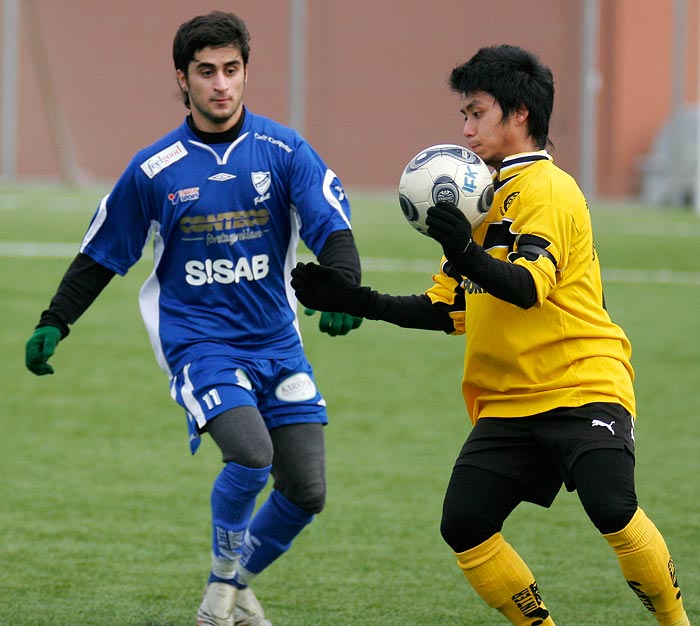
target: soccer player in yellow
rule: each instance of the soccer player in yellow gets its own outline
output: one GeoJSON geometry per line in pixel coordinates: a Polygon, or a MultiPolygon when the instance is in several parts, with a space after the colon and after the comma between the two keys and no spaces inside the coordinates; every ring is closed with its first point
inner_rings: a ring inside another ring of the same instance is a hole
{"type": "Polygon", "coordinates": [[[587,203],[573,178],[555,166],[547,150],[554,91],[552,72],[535,55],[515,46],[486,47],[451,72],[450,85],[461,98],[466,144],[494,170],[494,201],[485,221],[474,229],[456,206],[441,202],[428,210],[429,233],[443,248],[444,256],[432,287],[418,296],[392,296],[352,285],[336,270],[313,264],[298,264],[291,283],[300,301],[310,308],[387,321],[404,327],[430,329],[467,335],[462,389],[468,411],[474,425],[456,461],[444,500],[441,530],[467,580],[487,604],[517,626],[554,626],[532,572],[500,533],[505,519],[523,500],[549,508],[561,487],[576,491],[589,518],[615,552],[628,585],[662,626],[688,626],[674,565],[662,535],[638,505],[634,477],[634,434],[635,404],[629,340],[607,313],[587,203]]]}

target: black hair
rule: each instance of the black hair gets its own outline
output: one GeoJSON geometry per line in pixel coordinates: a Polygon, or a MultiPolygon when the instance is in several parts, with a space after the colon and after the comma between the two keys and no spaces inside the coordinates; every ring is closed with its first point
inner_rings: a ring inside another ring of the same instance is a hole
{"type": "MultiPolygon", "coordinates": [[[[189,64],[194,58],[197,51],[207,47],[216,48],[230,46],[237,48],[240,52],[244,65],[248,64],[250,49],[250,36],[244,21],[235,14],[218,11],[213,11],[208,14],[195,17],[180,25],[176,33],[173,43],[173,61],[176,70],[181,70],[186,76],[189,64]]],[[[186,92],[182,92],[184,103],[189,109],[189,98],[186,92]]]]}
{"type": "Polygon", "coordinates": [[[554,82],[551,70],[540,62],[536,55],[519,47],[511,45],[500,45],[482,48],[467,62],[458,66],[452,70],[449,80],[452,91],[465,94],[481,91],[492,94],[502,109],[504,120],[520,106],[527,107],[529,132],[541,150],[550,143],[548,138],[550,117],[552,113],[554,96],[554,82]]]}

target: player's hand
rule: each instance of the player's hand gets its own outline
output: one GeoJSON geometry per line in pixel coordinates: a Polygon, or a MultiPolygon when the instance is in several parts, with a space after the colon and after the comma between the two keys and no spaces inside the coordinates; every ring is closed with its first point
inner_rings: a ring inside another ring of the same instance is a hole
{"type": "Polygon", "coordinates": [[[319,327],[322,332],[327,332],[332,335],[345,334],[360,325],[362,317],[353,315],[354,309],[358,307],[360,298],[363,288],[355,286],[337,269],[312,263],[298,263],[291,273],[292,278],[291,285],[294,290],[299,301],[308,309],[314,311],[322,311],[319,327]]]}
{"type": "Polygon", "coordinates": [[[61,338],[61,333],[59,329],[53,326],[44,326],[36,329],[26,344],[25,364],[30,371],[37,375],[53,374],[54,370],[52,366],[48,364],[48,359],[54,354],[55,349],[61,338]]]}
{"type": "Polygon", "coordinates": [[[442,246],[445,257],[460,271],[464,274],[465,254],[472,243],[472,230],[471,225],[467,218],[454,204],[442,201],[427,210],[426,223],[428,227],[428,234],[442,246]]]}
{"type": "MultiPolygon", "coordinates": [[[[360,326],[362,322],[362,318],[356,317],[346,313],[330,312],[322,311],[319,322],[319,330],[333,336],[344,335],[360,326]]],[[[317,310],[305,307],[304,314],[310,316],[315,314],[317,310]]]]}

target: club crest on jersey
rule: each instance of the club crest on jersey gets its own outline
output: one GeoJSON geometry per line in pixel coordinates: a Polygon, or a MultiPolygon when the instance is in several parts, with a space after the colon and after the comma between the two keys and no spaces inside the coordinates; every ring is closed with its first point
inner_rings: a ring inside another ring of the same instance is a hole
{"type": "Polygon", "coordinates": [[[259,195],[254,200],[254,204],[256,205],[270,198],[269,190],[271,183],[271,176],[269,171],[265,172],[251,172],[251,179],[254,186],[259,195]]]}
{"type": "Polygon", "coordinates": [[[185,202],[197,200],[199,197],[199,187],[193,187],[185,189],[179,190],[173,193],[168,194],[168,198],[173,205],[175,205],[179,202],[185,202]]]}
{"type": "Polygon", "coordinates": [[[516,191],[508,195],[505,199],[503,205],[499,211],[501,216],[504,216],[508,211],[511,205],[518,196],[520,192],[516,191]]]}
{"type": "Polygon", "coordinates": [[[269,170],[268,172],[252,172],[251,177],[253,185],[260,195],[264,195],[268,190],[271,183],[271,178],[269,170]]]}

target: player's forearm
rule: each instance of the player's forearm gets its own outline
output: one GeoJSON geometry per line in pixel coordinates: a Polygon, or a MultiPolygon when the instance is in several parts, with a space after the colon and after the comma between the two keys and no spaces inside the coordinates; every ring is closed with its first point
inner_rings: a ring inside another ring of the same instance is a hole
{"type": "Polygon", "coordinates": [[[455,330],[446,305],[432,304],[429,298],[425,294],[405,296],[396,296],[378,293],[367,288],[363,288],[366,292],[361,307],[361,316],[368,319],[385,321],[402,327],[429,330],[439,330],[450,334],[455,330]]]}
{"type": "Polygon", "coordinates": [[[493,296],[510,303],[526,309],[531,307],[535,304],[537,297],[534,279],[528,270],[520,265],[515,264],[492,257],[483,247],[472,242],[462,260],[463,268],[467,277],[493,296]]]}
{"type": "Polygon", "coordinates": [[[361,285],[361,265],[359,256],[351,230],[341,230],[333,233],[328,237],[321,251],[318,256],[318,261],[323,265],[337,269],[354,285],[361,285]]]}
{"type": "Polygon", "coordinates": [[[87,309],[113,277],[115,273],[96,262],[87,255],[79,253],[68,268],[47,310],[42,312],[38,326],[56,326],[61,332],[62,339],[69,334],[69,325],[74,323],[87,309]]]}
{"type": "Polygon", "coordinates": [[[356,286],[338,269],[314,263],[299,263],[291,272],[291,284],[300,302],[309,308],[322,311],[344,313],[357,317],[385,321],[402,327],[433,330],[442,330],[451,334],[455,329],[450,314],[451,308],[443,303],[432,304],[427,295],[395,296],[380,293],[367,286],[356,286]]]}

